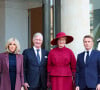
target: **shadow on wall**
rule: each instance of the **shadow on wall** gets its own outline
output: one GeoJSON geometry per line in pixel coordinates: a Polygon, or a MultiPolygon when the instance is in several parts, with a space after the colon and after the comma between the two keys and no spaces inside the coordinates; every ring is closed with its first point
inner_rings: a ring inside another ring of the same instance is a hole
{"type": "Polygon", "coordinates": [[[97,41],[100,37],[100,22],[96,27],[93,32],[94,40],[94,49],[97,49],[98,44],[97,41]]]}

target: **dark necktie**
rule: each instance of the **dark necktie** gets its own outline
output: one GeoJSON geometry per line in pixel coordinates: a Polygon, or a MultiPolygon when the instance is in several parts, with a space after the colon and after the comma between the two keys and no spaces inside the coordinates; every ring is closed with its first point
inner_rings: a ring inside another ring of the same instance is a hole
{"type": "Polygon", "coordinates": [[[37,58],[39,65],[40,63],[40,58],[39,51],[41,50],[37,49],[37,58]]]}
{"type": "Polygon", "coordinates": [[[89,57],[89,51],[85,52],[87,53],[86,58],[86,65],[88,63],[89,57]]]}

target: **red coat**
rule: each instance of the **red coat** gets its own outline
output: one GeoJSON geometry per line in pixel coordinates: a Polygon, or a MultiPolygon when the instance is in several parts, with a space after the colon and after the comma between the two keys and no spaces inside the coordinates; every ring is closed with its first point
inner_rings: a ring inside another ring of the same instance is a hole
{"type": "Polygon", "coordinates": [[[59,47],[55,48],[52,50],[50,52],[48,56],[48,62],[47,69],[51,76],[72,76],[72,72],[73,73],[75,74],[76,70],[76,60],[74,55],[72,51],[69,49],[65,47],[63,48],[57,48],[59,47]]]}
{"type": "MultiPolygon", "coordinates": [[[[8,53],[1,53],[0,56],[0,90],[11,90],[11,86],[9,72],[9,58],[8,53]]],[[[24,81],[23,70],[23,56],[19,54],[16,54],[16,79],[15,90],[21,90],[21,86],[24,85],[24,81]]]]}

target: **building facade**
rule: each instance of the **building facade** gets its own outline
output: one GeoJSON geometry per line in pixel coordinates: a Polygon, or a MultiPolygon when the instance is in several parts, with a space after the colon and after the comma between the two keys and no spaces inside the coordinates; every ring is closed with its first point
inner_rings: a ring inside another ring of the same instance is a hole
{"type": "MultiPolygon", "coordinates": [[[[84,35],[90,34],[94,36],[95,38],[95,42],[96,44],[96,40],[99,38],[100,34],[97,35],[97,34],[100,30],[99,29],[99,8],[100,8],[98,4],[100,1],[98,0],[73,0],[32,0],[1,0],[0,3],[0,52],[2,52],[6,49],[4,49],[6,41],[11,37],[15,37],[20,41],[21,45],[21,52],[26,48],[31,47],[31,38],[33,33],[31,31],[31,26],[35,26],[30,23],[32,19],[31,18],[30,10],[33,8],[41,7],[42,13],[42,25],[41,29],[44,36],[44,48],[50,50],[51,46],[50,44],[50,40],[55,37],[56,33],[62,31],[69,35],[71,35],[74,37],[74,41],[71,43],[67,45],[67,47],[72,49],[76,55],[82,51],[84,50],[83,43],[83,39],[84,35]],[[93,5],[93,27],[91,32],[90,21],[90,3],[94,4],[93,5]],[[52,10],[51,9],[52,7],[52,10]],[[52,12],[52,15],[51,13],[52,12]]],[[[39,32],[38,28],[34,29],[36,30],[33,29],[33,32],[39,32]]],[[[32,20],[36,23],[37,20],[32,20]]],[[[38,14],[37,12],[37,14],[36,17],[38,14]]],[[[38,27],[38,24],[37,25],[38,27]]],[[[96,48],[96,45],[95,46],[96,48]]]]}

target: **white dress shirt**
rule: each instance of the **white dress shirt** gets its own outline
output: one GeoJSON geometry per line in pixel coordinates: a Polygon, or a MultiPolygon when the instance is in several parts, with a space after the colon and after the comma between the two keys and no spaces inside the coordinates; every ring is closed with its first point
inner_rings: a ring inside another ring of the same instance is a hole
{"type": "MultiPolygon", "coordinates": [[[[39,48],[39,52],[40,60],[41,62],[42,53],[41,52],[41,48],[39,48]]],[[[35,53],[37,57],[37,48],[33,46],[33,48],[35,52],[35,53]]]]}
{"type": "MultiPolygon", "coordinates": [[[[84,63],[86,63],[86,62],[87,50],[85,50],[84,59],[84,63]]],[[[90,49],[89,52],[89,57],[92,51],[92,49],[90,49]]]]}
{"type": "Polygon", "coordinates": [[[98,44],[97,50],[100,50],[100,41],[98,44]]]}

